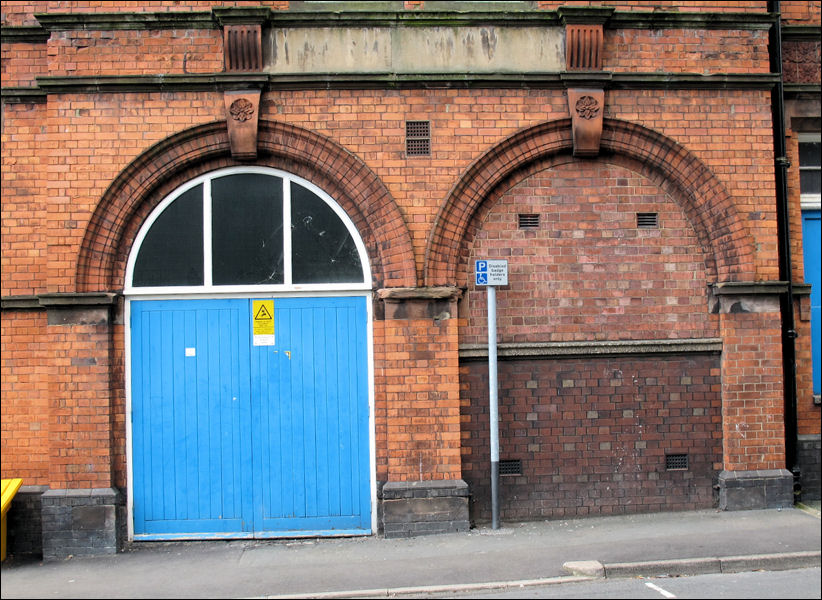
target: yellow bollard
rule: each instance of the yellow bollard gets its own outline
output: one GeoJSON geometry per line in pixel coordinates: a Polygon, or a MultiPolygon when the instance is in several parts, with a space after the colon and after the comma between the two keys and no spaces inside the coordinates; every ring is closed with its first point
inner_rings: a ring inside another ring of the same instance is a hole
{"type": "Polygon", "coordinates": [[[22,484],[23,479],[2,479],[2,520],[0,536],[0,560],[5,560],[7,552],[7,514],[13,499],[22,484]]]}

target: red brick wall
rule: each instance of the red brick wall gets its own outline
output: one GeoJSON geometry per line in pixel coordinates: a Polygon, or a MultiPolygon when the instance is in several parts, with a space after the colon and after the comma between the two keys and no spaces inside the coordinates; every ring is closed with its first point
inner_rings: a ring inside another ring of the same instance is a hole
{"type": "MultiPolygon", "coordinates": [[[[504,361],[499,362],[500,460],[521,459],[522,476],[500,476],[500,519],[557,518],[708,508],[713,505],[712,484],[722,465],[719,358],[714,355],[695,355],[688,357],[610,358],[504,361]],[[665,471],[665,453],[688,454],[688,471],[665,471]]],[[[487,363],[473,362],[461,364],[461,415],[463,427],[462,473],[472,492],[472,518],[482,522],[490,519],[490,471],[487,363]]]]}
{"type": "Polygon", "coordinates": [[[2,145],[2,225],[0,229],[0,253],[2,257],[2,271],[0,275],[0,293],[4,296],[42,293],[48,289],[47,278],[47,246],[49,242],[47,223],[48,210],[46,205],[48,180],[45,170],[47,158],[43,149],[49,145],[44,125],[45,115],[45,105],[3,104],[2,145]]]}
{"type": "MultiPolygon", "coordinates": [[[[123,255],[150,202],[191,165],[154,182],[158,189],[139,191],[144,205],[99,209],[111,186],[122,175],[136,186],[156,159],[149,149],[172,136],[225,118],[222,94],[182,91],[50,94],[44,104],[3,104],[2,296],[38,294],[46,292],[119,291],[123,273],[123,255]],[[101,238],[119,253],[107,272],[96,272],[78,283],[78,259],[96,248],[82,248],[93,213],[99,211],[101,238]]],[[[469,254],[459,254],[462,235],[475,210],[452,214],[444,238],[455,260],[445,265],[432,258],[432,230],[437,229],[439,211],[462,183],[470,188],[477,173],[471,170],[512,136],[545,123],[561,123],[569,115],[564,91],[547,89],[278,90],[263,94],[263,121],[295,128],[293,137],[280,136],[279,166],[307,169],[308,156],[338,159],[323,176],[348,181],[348,154],[363,167],[352,185],[368,184],[350,204],[362,208],[362,222],[374,222],[373,246],[400,265],[385,277],[389,285],[443,283],[437,276],[425,280],[429,265],[459,273],[457,284],[466,285],[469,254]],[[404,121],[430,119],[432,127],[432,156],[407,159],[404,153],[404,121]],[[281,147],[290,145],[326,145],[334,150],[306,154],[299,161],[281,147]],[[369,213],[373,197],[394,212],[369,213]]],[[[637,308],[625,296],[610,298],[610,316],[596,328],[595,304],[587,304],[573,335],[621,336],[624,324],[632,337],[713,335],[717,318],[700,311],[708,270],[696,268],[698,250],[726,261],[720,277],[764,282],[778,279],[769,90],[729,89],[608,90],[605,119],[631,126],[618,143],[650,143],[642,131],[659,137],[645,150],[648,160],[666,151],[689,168],[678,171],[633,169],[626,161],[609,167],[580,160],[592,174],[636,180],[642,171],[641,192],[626,200],[626,207],[653,198],[663,218],[674,226],[669,233],[688,251],[677,254],[669,296],[652,297],[654,310],[675,297],[679,313],[673,329],[639,322],[637,308]],[[693,198],[687,195],[701,182],[688,180],[689,173],[708,173],[710,190],[693,198]],[[712,240],[708,234],[719,223],[722,230],[712,240]]],[[[3,312],[3,383],[17,377],[22,389],[3,385],[3,470],[27,471],[37,481],[57,486],[108,485],[112,469],[120,485],[125,481],[123,326],[116,326],[113,340],[96,325],[45,327],[53,354],[42,354],[44,313],[3,312]],[[26,393],[35,389],[37,411],[48,410],[51,447],[32,416],[26,393]],[[28,361],[47,361],[27,372],[28,361]]],[[[393,320],[375,323],[378,477],[410,480],[418,476],[422,459],[427,477],[453,478],[460,475],[456,391],[457,321],[393,320]]],[[[32,86],[35,76],[209,72],[222,70],[222,50],[218,30],[55,32],[47,44],[3,44],[3,86],[32,86]]],[[[674,30],[609,32],[609,69],[764,72],[765,40],[761,31],[734,33],[715,29],[697,35],[674,30]],[[663,63],[645,63],[655,34],[677,40],[677,47],[654,53],[663,63]]],[[[779,395],[769,373],[779,349],[773,315],[749,317],[765,329],[759,360],[768,374],[756,370],[741,371],[765,395],[765,408],[756,406],[766,423],[759,446],[733,439],[728,451],[729,468],[778,464],[778,451],[768,447],[780,434],[771,400],[779,395]]],[[[212,6],[260,6],[261,2],[3,2],[2,23],[8,26],[35,25],[34,12],[209,11],[212,6]]],[[[617,9],[704,11],[702,1],[616,2],[617,9]]],[[[765,12],[766,2],[712,2],[710,9],[717,12],[765,12]]],[[[818,5],[783,2],[786,17],[819,19],[818,5]]],[[[732,409],[745,402],[745,381],[729,379],[724,387],[732,409]]],[[[657,280],[665,273],[663,237],[653,239],[657,280]]],[[[621,266],[611,260],[601,244],[588,247],[598,252],[607,276],[621,266]]],[[[818,430],[818,412],[802,414],[802,431],[818,430]]],[[[723,330],[731,340],[742,334],[730,315],[723,330]]],[[[743,354],[730,353],[726,366],[745,370],[743,354]]],[[[516,168],[532,168],[528,150],[516,168]]],[[[223,146],[218,160],[234,165],[223,146]]],[[[468,331],[476,340],[482,337],[473,321],[468,331]]],[[[272,160],[274,140],[260,161],[272,160]]],[[[532,335],[523,322],[514,335],[532,335]]],[[[205,150],[191,160],[203,167],[205,150]]],[[[545,314],[540,335],[550,335],[545,314]]],[[[545,10],[567,2],[543,2],[545,10]]],[[[283,9],[285,1],[261,4],[283,9]]],[[[533,190],[545,189],[535,176],[533,190]]]]}
{"type": "Polygon", "coordinates": [[[49,345],[53,353],[49,363],[54,366],[48,382],[50,463],[49,482],[52,488],[106,488],[112,486],[112,399],[110,379],[110,334],[108,324],[49,325],[49,345]]]}
{"type": "Polygon", "coordinates": [[[791,0],[781,0],[780,7],[783,22],[787,24],[815,24],[818,26],[822,20],[822,3],[817,1],[791,0]]]}
{"type": "Polygon", "coordinates": [[[785,469],[784,428],[784,408],[780,316],[778,312],[722,314],[720,327],[723,340],[722,371],[724,469],[729,471],[777,469],[785,469]]]}
{"type": "Polygon", "coordinates": [[[100,322],[64,325],[50,324],[45,310],[2,312],[3,362],[2,468],[4,477],[22,477],[27,485],[49,485],[53,488],[103,488],[112,486],[112,420],[109,346],[110,336],[108,324],[100,322]]]}
{"type": "Polygon", "coordinates": [[[45,311],[4,311],[2,313],[2,328],[0,332],[3,342],[0,364],[2,368],[2,418],[0,424],[2,447],[0,454],[3,478],[23,478],[26,485],[42,485],[50,483],[49,476],[49,376],[54,370],[51,361],[54,351],[49,338],[45,311]]]}
{"type": "Polygon", "coordinates": [[[376,403],[377,479],[383,481],[400,481],[461,479],[460,446],[459,382],[457,351],[457,319],[437,320],[416,318],[375,321],[375,381],[376,403]]]}
{"type": "MultiPolygon", "coordinates": [[[[333,140],[360,157],[386,186],[402,210],[412,239],[417,270],[421,270],[432,221],[450,189],[477,157],[519,129],[567,115],[567,103],[562,91],[472,90],[341,91],[270,92],[263,97],[263,118],[295,124],[333,140]],[[409,159],[404,158],[404,120],[431,119],[433,156],[409,159]]],[[[49,291],[74,291],[74,269],[90,214],[114,178],[128,163],[152,144],[188,127],[223,118],[219,94],[179,93],[170,94],[139,94],[51,97],[48,104],[46,138],[26,159],[44,163],[51,200],[46,222],[49,234],[49,291]]],[[[614,117],[642,123],[682,144],[711,169],[733,198],[741,218],[762,248],[754,259],[759,278],[771,278],[776,269],[772,203],[763,199],[773,194],[771,149],[766,135],[770,130],[769,100],[766,93],[734,91],[668,92],[663,97],[656,93],[616,91],[607,94],[608,113],[614,117]],[[715,146],[718,139],[734,140],[718,151],[715,146]]],[[[9,181],[4,178],[4,199],[20,195],[28,201],[32,190],[21,166],[11,164],[9,181]]],[[[29,254],[4,256],[5,265],[43,276],[42,268],[31,269],[35,258],[29,254]]],[[[3,276],[4,294],[27,293],[13,283],[3,276]]],[[[12,109],[23,118],[26,106],[38,116],[42,113],[28,105],[13,105],[12,109]]],[[[6,137],[2,139],[26,145],[26,136],[6,137]]]]}
{"type": "Polygon", "coordinates": [[[222,72],[223,68],[222,31],[212,29],[194,29],[189,30],[129,31],[74,31],[54,33],[48,43],[50,65],[60,70],[60,74],[76,76],[103,76],[131,74],[189,74],[222,72]]]}
{"type": "Polygon", "coordinates": [[[730,70],[747,73],[769,73],[768,30],[740,31],[696,30],[664,30],[664,43],[660,43],[660,30],[632,29],[607,30],[605,32],[603,48],[603,69],[616,72],[636,72],[665,71],[675,73],[698,73],[702,74],[726,72],[730,70]]]}
{"type": "MultiPolygon", "coordinates": [[[[499,289],[497,296],[498,329],[500,342],[563,341],[716,337],[718,324],[708,313],[705,259],[692,227],[680,206],[652,181],[635,172],[599,159],[568,162],[534,174],[508,190],[483,216],[481,229],[475,237],[469,264],[480,258],[506,258],[509,262],[509,285],[499,289]],[[536,213],[541,218],[538,230],[518,229],[518,213],[536,213]],[[658,213],[659,228],[637,228],[637,213],[658,213]]],[[[485,289],[470,286],[464,306],[468,324],[461,332],[461,343],[484,343],[487,339],[485,289]]]]}
{"type": "Polygon", "coordinates": [[[35,77],[44,74],[47,50],[45,45],[35,45],[28,43],[4,43],[0,52],[0,61],[2,61],[2,71],[0,71],[0,80],[4,87],[26,87],[35,85],[35,77]]]}

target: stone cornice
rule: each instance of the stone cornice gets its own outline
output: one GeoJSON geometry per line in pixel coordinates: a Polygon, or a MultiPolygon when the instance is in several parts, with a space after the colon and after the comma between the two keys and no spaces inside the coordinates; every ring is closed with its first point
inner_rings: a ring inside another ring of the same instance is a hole
{"type": "MultiPolygon", "coordinates": [[[[54,13],[35,13],[41,27],[3,27],[3,38],[10,36],[28,37],[27,41],[46,42],[51,31],[92,30],[199,29],[218,28],[226,24],[249,23],[267,24],[276,27],[333,27],[428,26],[435,27],[486,26],[505,27],[528,26],[560,26],[566,22],[588,22],[592,19],[605,24],[607,28],[760,30],[769,28],[778,17],[770,13],[731,13],[660,11],[616,11],[612,8],[564,7],[557,11],[431,10],[355,10],[347,11],[325,10],[273,10],[262,7],[215,8],[210,11],[170,12],[54,13]]],[[[812,32],[804,26],[785,26],[789,36],[809,36],[812,32]]]]}
{"type": "Polygon", "coordinates": [[[819,96],[822,92],[822,84],[818,83],[785,83],[783,86],[783,91],[786,97],[788,96],[811,95],[819,96]]]}
{"type": "Polygon", "coordinates": [[[36,87],[5,87],[0,90],[0,98],[3,102],[19,104],[32,103],[43,103],[47,102],[48,95],[46,90],[36,87]]]}
{"type": "MultiPolygon", "coordinates": [[[[747,89],[770,90],[779,80],[779,75],[732,73],[709,75],[685,73],[592,73],[549,72],[525,74],[414,73],[406,74],[380,73],[345,74],[297,74],[271,75],[263,73],[226,73],[183,75],[138,75],[86,77],[80,76],[51,76],[37,77],[37,87],[14,87],[2,89],[2,100],[12,103],[39,102],[45,101],[45,95],[53,93],[66,94],[195,91],[221,91],[242,89],[279,90],[304,89],[393,89],[416,88],[474,88],[563,89],[595,84],[606,89],[747,89]]],[[[813,89],[820,90],[818,84],[813,89]]]]}
{"type": "Polygon", "coordinates": [[[822,36],[822,28],[817,25],[783,25],[781,29],[782,42],[813,41],[819,41],[822,36]]]}
{"type": "Polygon", "coordinates": [[[4,43],[19,43],[46,44],[51,34],[41,26],[2,26],[0,29],[0,42],[4,43]]]}
{"type": "Polygon", "coordinates": [[[75,77],[46,76],[36,78],[37,86],[48,93],[107,93],[185,91],[220,91],[240,89],[263,89],[268,85],[269,75],[260,73],[217,73],[213,74],[181,75],[142,75],[75,77]]]}
{"type": "Polygon", "coordinates": [[[95,31],[120,30],[181,29],[213,29],[218,27],[212,12],[142,12],[138,13],[120,12],[113,13],[38,13],[34,15],[37,20],[46,32],[81,30],[95,31]]]}
{"type": "Polygon", "coordinates": [[[557,9],[557,13],[563,25],[574,24],[604,25],[608,22],[616,10],[612,7],[590,6],[562,6],[557,9]]]}
{"type": "Polygon", "coordinates": [[[768,30],[779,17],[772,13],[751,13],[671,12],[660,11],[628,12],[617,11],[611,16],[606,25],[607,29],[629,28],[634,29],[714,29],[737,30],[768,30]]]}
{"type": "MultiPolygon", "coordinates": [[[[695,353],[719,353],[723,347],[721,337],[700,339],[613,341],[546,342],[542,343],[498,343],[498,358],[502,360],[529,360],[582,357],[600,357],[695,353]]],[[[461,345],[459,349],[460,360],[469,361],[488,360],[488,345],[461,345]]]]}

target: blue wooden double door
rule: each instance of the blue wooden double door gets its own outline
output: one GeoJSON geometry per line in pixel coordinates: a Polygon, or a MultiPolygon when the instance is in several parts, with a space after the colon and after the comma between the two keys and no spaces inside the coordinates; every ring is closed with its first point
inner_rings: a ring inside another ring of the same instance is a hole
{"type": "Polygon", "coordinates": [[[362,297],[276,298],[270,305],[250,299],[131,301],[131,353],[133,520],[135,539],[249,538],[370,533],[371,521],[366,299],[362,297]],[[255,317],[274,319],[258,331],[255,326],[255,317]]]}

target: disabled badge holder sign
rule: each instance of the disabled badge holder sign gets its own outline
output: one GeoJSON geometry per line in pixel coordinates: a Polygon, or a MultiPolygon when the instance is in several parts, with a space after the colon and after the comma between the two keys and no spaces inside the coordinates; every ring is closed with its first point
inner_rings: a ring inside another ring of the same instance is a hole
{"type": "Polygon", "coordinates": [[[477,286],[503,286],[508,285],[508,264],[507,260],[491,260],[486,259],[475,261],[475,282],[477,286]]]}

